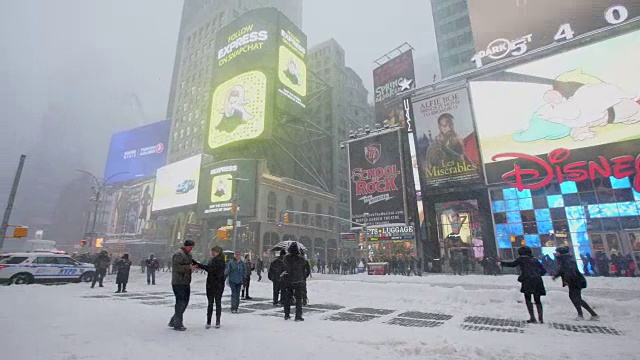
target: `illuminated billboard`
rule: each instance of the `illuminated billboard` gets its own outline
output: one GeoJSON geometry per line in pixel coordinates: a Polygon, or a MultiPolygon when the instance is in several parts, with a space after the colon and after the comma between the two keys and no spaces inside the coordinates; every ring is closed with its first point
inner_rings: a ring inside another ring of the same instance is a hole
{"type": "Polygon", "coordinates": [[[636,0],[533,0],[529,1],[499,0],[467,0],[467,4],[476,51],[471,60],[479,67],[503,59],[524,54],[531,51],[551,44],[558,43],[600,30],[607,27],[628,22],[640,16],[640,2],[636,0]]]}
{"type": "Polygon", "coordinates": [[[152,228],[150,223],[154,190],[155,184],[155,180],[151,180],[129,186],[124,186],[115,191],[111,197],[112,201],[109,211],[109,220],[107,230],[108,235],[124,234],[131,235],[139,235],[152,228]]]}
{"type": "Polygon", "coordinates": [[[386,120],[391,125],[397,125],[404,128],[406,125],[406,118],[404,108],[402,103],[398,103],[394,105],[387,104],[395,98],[397,93],[411,90],[415,88],[415,79],[414,64],[412,50],[404,52],[373,70],[373,74],[375,94],[374,95],[376,123],[382,124],[386,120]]]}
{"type": "Polygon", "coordinates": [[[275,8],[264,8],[250,11],[217,32],[216,37],[216,62],[214,69],[212,99],[208,134],[206,143],[210,151],[239,141],[270,137],[276,110],[296,114],[306,108],[307,81],[306,52],[306,36],[275,8]]]}
{"type": "Polygon", "coordinates": [[[157,211],[196,204],[198,199],[198,192],[200,181],[200,172],[202,159],[202,155],[196,155],[196,156],[173,163],[158,169],[156,178],[155,189],[153,197],[153,211],[157,211]]]}
{"type": "Polygon", "coordinates": [[[108,181],[110,183],[122,182],[134,179],[149,178],[154,177],[158,168],[165,165],[167,157],[167,147],[171,126],[171,120],[165,120],[133,129],[113,134],[111,140],[105,168],[104,177],[107,179],[116,174],[119,174],[108,181]]]}
{"type": "Polygon", "coordinates": [[[640,30],[604,41],[522,65],[472,81],[470,86],[482,155],[485,166],[487,181],[491,184],[505,182],[517,188],[538,188],[555,181],[580,181],[590,178],[614,176],[625,177],[640,171],[640,165],[635,160],[640,148],[640,72],[634,70],[640,62],[640,30]]]}
{"type": "Polygon", "coordinates": [[[228,218],[233,215],[232,210],[233,203],[237,195],[238,205],[238,216],[255,216],[255,211],[257,168],[257,160],[238,159],[240,160],[228,160],[208,165],[203,168],[201,178],[200,200],[198,201],[200,217],[217,217],[228,218]],[[233,178],[246,179],[241,181],[234,181],[233,178]]]}

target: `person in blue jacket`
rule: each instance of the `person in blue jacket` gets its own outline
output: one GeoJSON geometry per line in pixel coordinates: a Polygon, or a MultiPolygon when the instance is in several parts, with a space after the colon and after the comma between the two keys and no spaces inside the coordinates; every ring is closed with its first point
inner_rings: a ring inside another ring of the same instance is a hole
{"type": "Polygon", "coordinates": [[[245,264],[241,259],[241,255],[239,251],[236,251],[233,258],[227,263],[225,271],[225,275],[229,281],[229,285],[232,291],[231,296],[231,312],[235,314],[238,313],[238,309],[240,301],[240,292],[243,284],[244,276],[244,272],[245,264]]]}

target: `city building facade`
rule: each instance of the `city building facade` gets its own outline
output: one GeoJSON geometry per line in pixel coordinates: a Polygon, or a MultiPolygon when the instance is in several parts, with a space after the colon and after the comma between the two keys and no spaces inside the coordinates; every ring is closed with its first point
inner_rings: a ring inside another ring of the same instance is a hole
{"type": "Polygon", "coordinates": [[[431,0],[432,9],[441,74],[442,78],[446,78],[474,68],[475,66],[471,60],[475,53],[474,42],[466,0],[431,0]]]}

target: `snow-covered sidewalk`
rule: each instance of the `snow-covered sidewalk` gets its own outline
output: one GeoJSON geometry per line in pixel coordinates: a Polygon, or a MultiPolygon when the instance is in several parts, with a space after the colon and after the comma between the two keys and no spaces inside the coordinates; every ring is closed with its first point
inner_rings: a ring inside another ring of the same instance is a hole
{"type": "Polygon", "coordinates": [[[639,335],[636,329],[640,319],[640,296],[621,301],[603,296],[590,296],[590,292],[640,293],[640,279],[591,279],[583,296],[603,318],[600,322],[574,322],[575,311],[560,283],[547,282],[548,296],[543,298],[547,325],[527,325],[520,322],[527,317],[514,276],[493,277],[473,276],[376,277],[363,275],[342,276],[314,274],[308,285],[311,306],[305,309],[305,323],[285,322],[270,304],[271,284],[264,277],[261,283],[254,277],[251,288],[254,301],[241,302],[241,314],[222,313],[222,329],[204,329],[206,298],[204,294],[204,275],[194,274],[191,302],[185,316],[186,332],[175,332],[166,326],[173,311],[169,273],[158,273],[157,286],[148,286],[142,274],[133,272],[128,294],[114,294],[113,276],[109,277],[105,288],[90,289],[87,284],[12,286],[0,288],[0,322],[4,325],[0,340],[3,359],[100,359],[202,359],[220,356],[230,359],[402,359],[502,359],[506,357],[522,359],[637,359],[639,335]]]}

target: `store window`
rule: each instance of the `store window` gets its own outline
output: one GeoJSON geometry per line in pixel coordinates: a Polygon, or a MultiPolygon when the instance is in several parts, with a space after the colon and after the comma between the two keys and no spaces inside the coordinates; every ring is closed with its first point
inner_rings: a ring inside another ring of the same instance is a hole
{"type": "Polygon", "coordinates": [[[459,260],[469,267],[471,271],[475,271],[475,264],[484,258],[484,245],[480,220],[481,216],[479,212],[477,200],[465,200],[434,204],[437,217],[437,222],[441,251],[446,261],[459,260]]]}
{"type": "MultiPolygon", "coordinates": [[[[555,247],[560,246],[570,246],[581,270],[583,270],[583,258],[588,255],[602,258],[606,256],[608,261],[622,257],[629,257],[637,263],[640,258],[640,246],[637,242],[636,232],[640,227],[640,194],[633,189],[629,178],[620,179],[610,178],[588,180],[577,183],[568,181],[561,184],[551,184],[541,189],[518,191],[515,187],[491,191],[492,208],[497,245],[501,256],[506,259],[513,258],[518,247],[525,245],[530,246],[536,255],[544,258],[548,261],[554,259],[555,247]],[[634,246],[639,249],[637,254],[634,246]]],[[[595,269],[586,268],[589,272],[595,269]]]]}
{"type": "Polygon", "coordinates": [[[275,222],[276,220],[277,204],[277,198],[274,192],[269,192],[268,196],[267,209],[267,220],[270,222],[275,222]]]}

